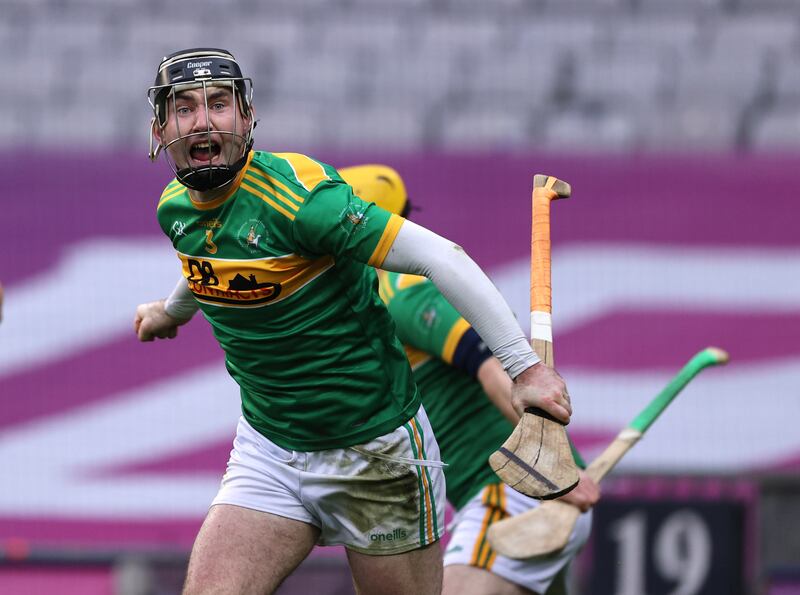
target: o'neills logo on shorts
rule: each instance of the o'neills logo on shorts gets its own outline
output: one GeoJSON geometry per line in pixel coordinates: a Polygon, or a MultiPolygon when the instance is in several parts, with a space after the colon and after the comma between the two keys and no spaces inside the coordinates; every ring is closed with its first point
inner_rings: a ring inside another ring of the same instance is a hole
{"type": "Polygon", "coordinates": [[[369,535],[369,540],[375,542],[382,541],[394,541],[399,540],[406,539],[408,535],[406,530],[401,528],[396,528],[390,533],[374,533],[369,535]]]}

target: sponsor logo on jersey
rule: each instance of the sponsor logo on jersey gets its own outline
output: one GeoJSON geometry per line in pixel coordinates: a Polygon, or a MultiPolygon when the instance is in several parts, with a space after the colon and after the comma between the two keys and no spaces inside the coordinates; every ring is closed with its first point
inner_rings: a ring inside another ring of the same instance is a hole
{"type": "Polygon", "coordinates": [[[268,236],[265,224],[259,220],[255,219],[250,219],[241,226],[237,234],[237,238],[241,246],[251,253],[256,253],[262,250],[266,245],[268,236]]]}
{"type": "Polygon", "coordinates": [[[334,262],[332,257],[325,257],[317,259],[307,259],[293,254],[280,257],[248,259],[242,260],[205,258],[201,256],[191,256],[179,253],[183,266],[183,272],[194,295],[200,302],[239,307],[258,307],[288,297],[308,284],[333,266],[334,262]]]}
{"type": "Polygon", "coordinates": [[[189,274],[187,279],[192,285],[215,286],[219,285],[219,279],[216,275],[210,262],[206,261],[200,261],[196,259],[187,259],[187,266],[189,274]]]}
{"type": "Polygon", "coordinates": [[[204,228],[209,229],[221,229],[223,223],[219,219],[215,218],[214,219],[206,220],[198,222],[197,225],[204,228]]]}
{"type": "Polygon", "coordinates": [[[171,228],[171,233],[173,234],[173,238],[176,238],[180,236],[186,236],[185,229],[186,223],[181,221],[175,220],[171,228]]]}
{"type": "Polygon", "coordinates": [[[281,293],[281,284],[269,281],[259,281],[255,273],[250,273],[246,277],[238,272],[231,278],[227,280],[226,285],[220,286],[220,277],[214,270],[212,263],[204,260],[187,259],[186,263],[189,275],[187,278],[190,289],[200,300],[218,303],[239,304],[261,304],[274,300],[281,293]]]}
{"type": "Polygon", "coordinates": [[[405,539],[408,537],[407,530],[400,528],[396,528],[390,533],[373,533],[369,535],[370,541],[376,542],[395,541],[405,539]]]}

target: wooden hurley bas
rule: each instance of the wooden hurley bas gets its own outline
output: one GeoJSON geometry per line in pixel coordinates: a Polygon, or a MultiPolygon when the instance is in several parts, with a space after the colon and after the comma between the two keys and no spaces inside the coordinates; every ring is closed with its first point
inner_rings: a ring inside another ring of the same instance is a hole
{"type": "MultiPolygon", "coordinates": [[[[521,559],[548,554],[563,548],[567,543],[580,513],[578,508],[560,501],[547,501],[536,508],[493,524],[489,528],[487,536],[490,543],[497,553],[512,558],[521,559]]],[[[709,347],[695,355],[658,395],[637,416],[586,469],[586,474],[597,483],[604,477],[633,446],[679,393],[699,372],[708,367],[727,363],[729,356],[723,349],[709,347]]]]}
{"type": "MultiPolygon", "coordinates": [[[[523,494],[540,499],[552,499],[567,493],[577,485],[579,478],[564,425],[540,409],[529,408],[502,447],[490,456],[489,463],[501,480],[523,494]]],[[[532,199],[531,279],[531,325],[532,347],[546,366],[554,367],[552,339],[550,215],[551,201],[570,197],[571,191],[569,184],[550,176],[538,174],[534,176],[532,199]]]]}

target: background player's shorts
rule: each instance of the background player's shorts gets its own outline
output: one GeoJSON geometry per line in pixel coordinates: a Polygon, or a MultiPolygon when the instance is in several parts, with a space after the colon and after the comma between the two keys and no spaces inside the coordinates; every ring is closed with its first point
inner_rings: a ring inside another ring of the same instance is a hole
{"type": "Polygon", "coordinates": [[[212,504],[230,504],[265,512],[312,524],[321,530],[319,545],[342,545],[359,552],[378,555],[403,553],[437,541],[444,530],[445,484],[438,446],[424,410],[420,407],[416,415],[405,424],[390,433],[363,444],[347,448],[310,452],[293,451],[281,448],[253,429],[244,418],[240,418],[234,445],[220,490],[212,504]]]}
{"type": "Polygon", "coordinates": [[[591,511],[580,515],[567,545],[563,550],[549,555],[521,560],[517,560],[497,555],[486,539],[487,528],[491,523],[511,515],[516,515],[541,505],[541,501],[523,495],[503,483],[489,484],[468,502],[457,514],[450,526],[451,537],[444,555],[444,566],[460,564],[483,568],[516,584],[540,594],[545,593],[556,577],[566,566],[588,539],[591,526],[591,511]]]}

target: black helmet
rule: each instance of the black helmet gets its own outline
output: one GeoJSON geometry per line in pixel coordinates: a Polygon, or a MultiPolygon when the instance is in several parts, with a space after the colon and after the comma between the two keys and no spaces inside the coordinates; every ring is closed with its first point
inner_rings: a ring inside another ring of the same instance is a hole
{"type": "Polygon", "coordinates": [[[155,145],[152,132],[155,125],[162,129],[166,126],[168,115],[168,100],[175,101],[176,93],[187,89],[202,88],[207,98],[207,89],[211,86],[229,86],[243,116],[250,119],[249,130],[212,131],[208,121],[206,132],[180,135],[168,144],[194,136],[206,134],[210,137],[211,133],[237,136],[242,139],[242,155],[229,155],[228,163],[201,167],[187,167],[179,170],[171,158],[166,156],[179,181],[187,187],[203,191],[220,187],[230,182],[244,165],[253,143],[252,134],[255,123],[252,118],[252,81],[242,75],[241,68],[230,51],[214,48],[192,48],[173,53],[163,58],[159,65],[154,84],[148,91],[148,98],[154,114],[151,126],[150,159],[155,160],[161,149],[168,145],[155,145]]]}

